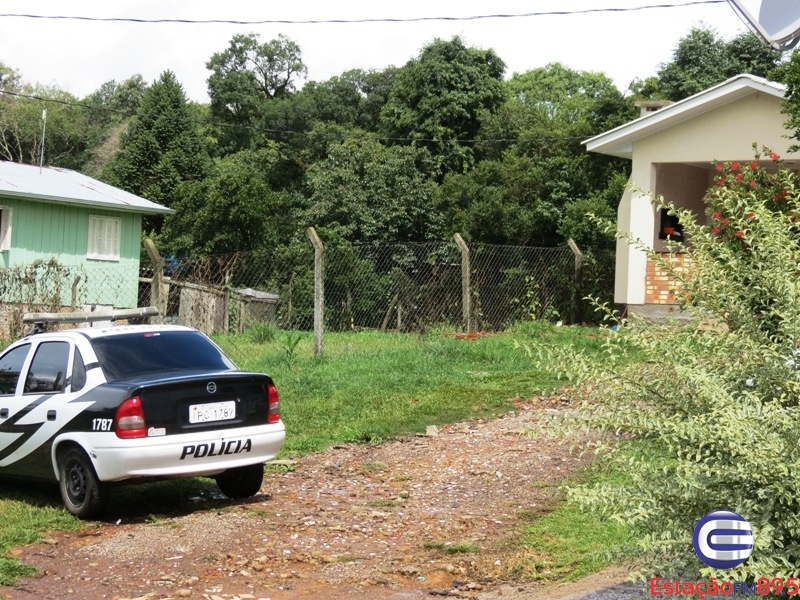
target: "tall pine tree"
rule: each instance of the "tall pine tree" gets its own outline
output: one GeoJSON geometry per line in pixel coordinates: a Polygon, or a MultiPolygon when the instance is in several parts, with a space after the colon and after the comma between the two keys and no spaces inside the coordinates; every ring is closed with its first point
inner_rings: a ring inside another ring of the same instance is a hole
{"type": "MultiPolygon", "coordinates": [[[[119,150],[112,161],[103,172],[103,179],[113,185],[150,200],[169,207],[177,207],[180,203],[180,187],[183,182],[200,181],[207,175],[210,165],[210,158],[199,131],[199,127],[181,85],[171,71],[165,71],[144,93],[135,116],[132,120],[127,132],[122,135],[119,150]]],[[[144,228],[148,233],[160,229],[161,221],[158,217],[145,220],[144,228]]]]}

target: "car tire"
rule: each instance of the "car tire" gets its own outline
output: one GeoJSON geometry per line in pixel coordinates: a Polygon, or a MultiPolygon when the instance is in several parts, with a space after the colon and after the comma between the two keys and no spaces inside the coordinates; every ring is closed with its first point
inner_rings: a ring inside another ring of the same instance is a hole
{"type": "Polygon", "coordinates": [[[216,483],[222,493],[230,498],[241,498],[250,497],[258,493],[263,482],[264,468],[263,464],[258,464],[230,469],[216,476],[216,483]]]}
{"type": "Polygon", "coordinates": [[[71,447],[59,454],[58,464],[59,474],[59,488],[63,502],[68,512],[82,519],[95,517],[102,513],[108,491],[107,486],[99,480],[89,458],[81,448],[71,447]]]}

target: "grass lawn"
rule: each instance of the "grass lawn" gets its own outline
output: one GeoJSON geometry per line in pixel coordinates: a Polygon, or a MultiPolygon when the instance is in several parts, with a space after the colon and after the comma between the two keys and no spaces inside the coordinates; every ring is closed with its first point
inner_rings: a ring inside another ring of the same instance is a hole
{"type": "MultiPolygon", "coordinates": [[[[425,335],[360,332],[326,334],[324,357],[313,357],[311,333],[273,331],[263,335],[244,334],[216,339],[243,369],[270,373],[279,389],[287,436],[282,457],[297,457],[342,442],[376,442],[408,433],[424,431],[426,426],[488,416],[508,410],[516,397],[526,398],[557,388],[559,382],[548,374],[534,370],[529,359],[516,344],[535,339],[541,343],[579,347],[599,354],[606,332],[594,328],[560,327],[530,322],[505,333],[472,340],[460,340],[441,331],[425,335]]],[[[17,491],[28,486],[0,483],[0,511],[5,517],[0,524],[0,583],[8,583],[27,571],[8,553],[15,547],[33,542],[52,529],[75,529],[82,525],[60,507],[57,492],[17,491]]],[[[539,520],[532,526],[552,529],[554,538],[564,539],[564,525],[554,524],[561,514],[582,538],[593,537],[585,515],[557,510],[553,515],[539,520]]],[[[121,497],[143,493],[180,492],[181,481],[154,484],[154,492],[135,485],[121,497]]],[[[581,559],[576,567],[566,567],[564,574],[596,569],[581,559]]],[[[549,551],[553,556],[567,554],[572,550],[554,547],[549,551]]]]}
{"type": "Polygon", "coordinates": [[[530,360],[515,344],[533,339],[554,344],[572,344],[598,353],[606,333],[590,328],[558,327],[530,322],[507,333],[470,340],[460,340],[438,331],[425,335],[367,332],[326,334],[323,358],[313,357],[312,334],[304,334],[290,352],[288,348],[294,334],[278,332],[274,341],[261,344],[251,343],[245,335],[218,340],[242,368],[269,373],[273,377],[280,392],[282,413],[287,429],[284,456],[291,457],[318,450],[342,441],[375,442],[406,433],[425,431],[425,426],[496,414],[509,408],[513,398],[532,396],[556,387],[558,383],[551,375],[533,370],[530,360]]]}
{"type": "MultiPolygon", "coordinates": [[[[555,581],[575,580],[601,570],[611,564],[613,553],[616,549],[633,544],[634,540],[628,527],[622,524],[602,518],[575,505],[564,502],[562,490],[554,490],[553,497],[554,509],[544,514],[521,515],[527,522],[517,542],[518,546],[515,559],[510,566],[515,573],[527,579],[555,581]]],[[[621,460],[612,465],[593,464],[566,483],[583,484],[626,484],[631,480],[620,466],[625,460],[621,460]]],[[[647,454],[640,444],[630,444],[622,449],[620,459],[647,454]]]]}

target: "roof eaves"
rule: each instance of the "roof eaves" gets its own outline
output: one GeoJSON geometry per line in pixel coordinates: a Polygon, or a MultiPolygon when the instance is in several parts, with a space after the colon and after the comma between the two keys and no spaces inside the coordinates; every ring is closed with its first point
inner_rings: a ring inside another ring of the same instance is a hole
{"type": "Polygon", "coordinates": [[[8,197],[21,198],[34,201],[62,204],[64,203],[118,211],[127,212],[133,212],[143,214],[174,214],[175,210],[157,205],[151,206],[137,206],[129,204],[98,201],[96,200],[78,199],[60,196],[54,196],[33,194],[28,192],[17,192],[6,189],[0,191],[0,195],[8,197]]]}
{"type": "Polygon", "coordinates": [[[652,113],[648,114],[584,141],[588,151],[598,152],[615,156],[630,158],[632,151],[632,141],[643,137],[644,133],[651,134],[713,109],[718,108],[747,94],[760,91],[781,98],[785,96],[786,86],[751,75],[738,75],[699,93],[652,113]]]}

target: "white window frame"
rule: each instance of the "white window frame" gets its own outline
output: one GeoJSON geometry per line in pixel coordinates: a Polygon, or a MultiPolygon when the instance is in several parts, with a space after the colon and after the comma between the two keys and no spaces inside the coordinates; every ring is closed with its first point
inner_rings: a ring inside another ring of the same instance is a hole
{"type": "Polygon", "coordinates": [[[122,224],[122,218],[96,215],[89,215],[87,249],[87,258],[97,260],[119,261],[120,255],[122,224]]]}
{"type": "Polygon", "coordinates": [[[0,205],[0,252],[4,252],[10,250],[11,246],[11,236],[12,230],[11,226],[12,222],[12,208],[4,205],[0,205]]]}

